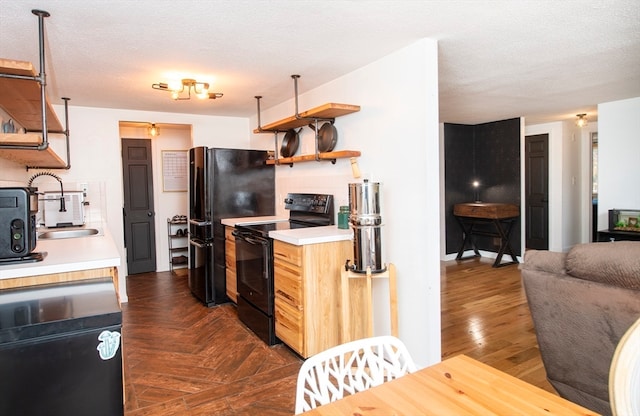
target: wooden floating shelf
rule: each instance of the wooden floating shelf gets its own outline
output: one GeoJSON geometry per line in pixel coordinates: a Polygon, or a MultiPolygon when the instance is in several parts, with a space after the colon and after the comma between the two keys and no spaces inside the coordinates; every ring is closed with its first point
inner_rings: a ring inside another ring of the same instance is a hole
{"type": "MultiPolygon", "coordinates": [[[[46,166],[52,168],[66,168],[66,162],[59,157],[49,146],[46,150],[28,149],[4,149],[0,148],[0,157],[28,166],[46,166]]],[[[16,134],[10,134],[0,133],[0,144],[11,145],[30,146],[34,147],[40,145],[43,141],[42,135],[38,133],[16,134]]]]}
{"type": "MultiPolygon", "coordinates": [[[[4,110],[14,121],[29,131],[42,131],[41,89],[39,83],[33,80],[27,80],[7,78],[0,78],[0,105],[4,110]]],[[[0,58],[0,73],[34,77],[38,75],[30,62],[11,60],[0,58]]],[[[47,99],[46,106],[47,130],[51,132],[62,132],[63,128],[57,116],[47,99]]]]}
{"type": "Polygon", "coordinates": [[[298,114],[302,119],[296,118],[295,115],[269,124],[261,127],[261,129],[253,129],[254,134],[262,133],[283,131],[308,125],[312,121],[309,119],[331,119],[360,111],[360,106],[354,105],[334,103],[328,103],[298,114]]]}
{"type": "MultiPolygon", "coordinates": [[[[312,161],[316,160],[316,154],[310,154],[308,155],[303,155],[277,159],[277,161],[274,159],[267,160],[266,163],[269,165],[282,165],[293,164],[299,162],[303,162],[312,161]]],[[[328,160],[328,161],[337,159],[342,158],[359,157],[361,154],[361,151],[343,150],[341,151],[318,153],[318,160],[328,160]]]]}

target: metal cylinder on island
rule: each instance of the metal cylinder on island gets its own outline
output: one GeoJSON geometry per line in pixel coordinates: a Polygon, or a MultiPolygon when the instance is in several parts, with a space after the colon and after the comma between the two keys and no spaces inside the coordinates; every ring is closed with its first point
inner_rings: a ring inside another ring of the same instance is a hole
{"type": "Polygon", "coordinates": [[[354,231],[353,245],[354,249],[354,262],[350,270],[359,273],[366,273],[368,268],[373,273],[385,272],[386,267],[382,261],[381,234],[382,221],[380,211],[380,184],[370,182],[366,179],[361,183],[349,183],[349,206],[350,212],[349,221],[354,231]]]}

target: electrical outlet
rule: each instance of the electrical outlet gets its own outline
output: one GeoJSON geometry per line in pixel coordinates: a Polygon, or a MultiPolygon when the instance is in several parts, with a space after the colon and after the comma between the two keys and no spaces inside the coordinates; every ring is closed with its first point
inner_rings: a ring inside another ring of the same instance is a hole
{"type": "Polygon", "coordinates": [[[84,197],[87,197],[88,189],[88,184],[86,183],[81,183],[79,184],[84,197]]]}

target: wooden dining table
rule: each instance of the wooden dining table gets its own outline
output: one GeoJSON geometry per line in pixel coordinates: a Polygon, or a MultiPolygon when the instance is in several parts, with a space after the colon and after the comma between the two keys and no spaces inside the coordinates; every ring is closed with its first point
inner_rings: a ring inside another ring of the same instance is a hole
{"type": "Polygon", "coordinates": [[[429,415],[446,416],[525,415],[530,416],[541,415],[550,416],[597,415],[594,412],[464,355],[459,355],[402,377],[322,406],[304,413],[304,415],[332,416],[341,415],[364,416],[376,416],[405,415],[410,416],[429,415]]]}

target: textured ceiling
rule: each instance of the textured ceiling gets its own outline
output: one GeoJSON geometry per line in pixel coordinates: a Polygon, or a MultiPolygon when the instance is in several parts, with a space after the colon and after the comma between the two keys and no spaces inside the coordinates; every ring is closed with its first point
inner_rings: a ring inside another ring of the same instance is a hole
{"type": "Polygon", "coordinates": [[[640,96],[640,2],[636,0],[596,1],[539,1],[513,0],[475,1],[257,0],[135,0],[0,0],[0,58],[31,61],[38,67],[38,22],[31,9],[44,9],[52,15],[45,20],[47,89],[53,103],[61,103],[60,97],[71,97],[70,105],[245,117],[256,115],[255,95],[263,95],[262,108],[268,108],[293,97],[291,74],[301,74],[298,92],[303,93],[425,37],[439,40],[440,121],[473,124],[522,116],[527,117],[527,123],[569,119],[584,111],[593,117],[598,103],[640,96]],[[168,81],[176,74],[214,83],[212,89],[225,94],[221,100],[174,102],[163,92],[151,90],[151,83],[168,81]]]}

